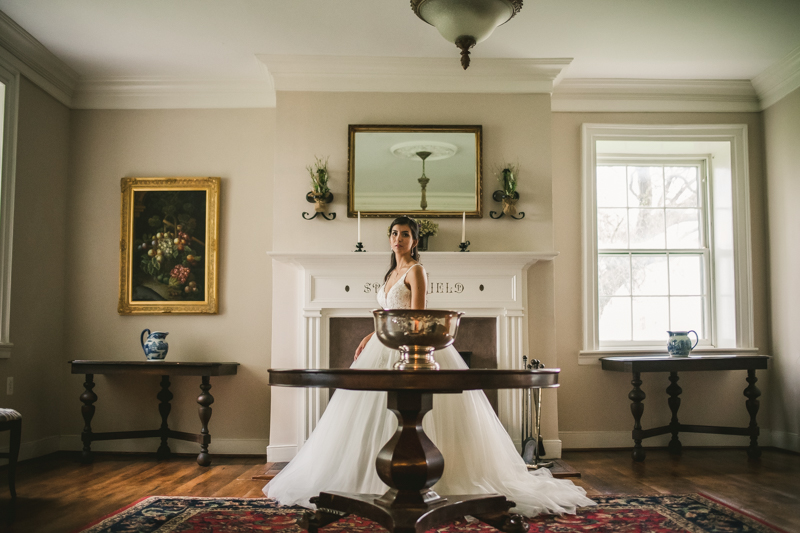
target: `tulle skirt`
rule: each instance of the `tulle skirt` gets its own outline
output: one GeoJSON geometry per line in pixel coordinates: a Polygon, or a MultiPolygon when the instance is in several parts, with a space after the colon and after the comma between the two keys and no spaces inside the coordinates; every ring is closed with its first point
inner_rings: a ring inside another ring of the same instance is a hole
{"type": "MultiPolygon", "coordinates": [[[[575,513],[576,507],[594,505],[583,489],[566,480],[554,479],[548,469],[528,471],[524,462],[482,391],[467,391],[460,394],[434,394],[433,408],[423,419],[424,430],[441,452],[445,461],[444,475],[432,488],[441,495],[498,493],[517,503],[514,512],[532,516],[542,513],[575,513]]],[[[398,428],[396,417],[386,408],[387,392],[339,390],[333,396],[313,433],[292,461],[263,488],[265,495],[285,505],[312,507],[308,499],[326,491],[371,494],[383,494],[388,488],[379,478],[375,469],[377,454],[398,428]]],[[[398,352],[384,346],[374,335],[351,368],[358,369],[390,369],[399,356],[398,352]]],[[[443,369],[466,369],[466,365],[453,346],[436,352],[436,360],[443,369]]]]}

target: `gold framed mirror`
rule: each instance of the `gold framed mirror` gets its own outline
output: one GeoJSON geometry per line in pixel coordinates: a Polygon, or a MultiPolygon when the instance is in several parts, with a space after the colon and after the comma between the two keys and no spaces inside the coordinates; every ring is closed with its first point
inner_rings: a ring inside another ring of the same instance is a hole
{"type": "Polygon", "coordinates": [[[464,212],[467,217],[481,218],[482,174],[481,165],[482,125],[453,126],[431,125],[349,125],[348,217],[356,217],[359,211],[362,217],[394,217],[404,215],[419,217],[461,217],[464,212]]]}

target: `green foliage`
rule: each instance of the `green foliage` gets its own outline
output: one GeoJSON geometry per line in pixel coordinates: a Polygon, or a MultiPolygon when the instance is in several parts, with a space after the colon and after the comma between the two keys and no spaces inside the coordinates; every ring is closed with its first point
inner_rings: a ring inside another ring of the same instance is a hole
{"type": "Polygon", "coordinates": [[[505,194],[511,196],[516,192],[517,184],[517,177],[519,168],[519,164],[510,164],[506,163],[499,168],[496,173],[498,179],[505,194]]]}
{"type": "Polygon", "coordinates": [[[327,165],[328,165],[328,158],[322,159],[315,156],[315,163],[306,167],[311,177],[313,190],[315,195],[326,196],[330,190],[328,186],[329,176],[327,165]]]}

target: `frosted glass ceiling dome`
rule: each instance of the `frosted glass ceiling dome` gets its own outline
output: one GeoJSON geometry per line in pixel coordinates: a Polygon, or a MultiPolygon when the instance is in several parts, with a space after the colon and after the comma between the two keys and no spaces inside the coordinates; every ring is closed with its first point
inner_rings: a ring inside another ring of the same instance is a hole
{"type": "Polygon", "coordinates": [[[503,24],[519,13],[522,7],[522,0],[411,0],[411,6],[417,16],[426,22],[434,26],[444,38],[461,49],[461,62],[464,69],[468,68],[470,62],[469,49],[489,37],[498,26],[503,24]]]}

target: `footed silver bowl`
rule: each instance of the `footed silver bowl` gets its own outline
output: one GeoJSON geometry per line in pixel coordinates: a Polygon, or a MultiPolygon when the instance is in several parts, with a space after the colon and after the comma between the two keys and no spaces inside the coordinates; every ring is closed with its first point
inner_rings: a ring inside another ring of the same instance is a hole
{"type": "Polygon", "coordinates": [[[455,311],[441,310],[392,309],[373,311],[376,335],[381,342],[388,347],[400,351],[400,360],[393,366],[397,370],[438,370],[439,366],[434,357],[435,350],[442,349],[453,344],[461,317],[463,313],[455,311]]]}

